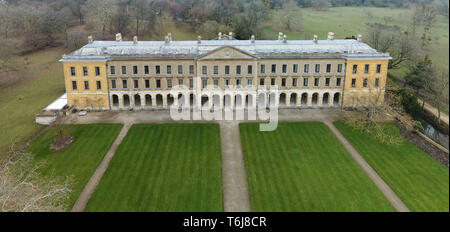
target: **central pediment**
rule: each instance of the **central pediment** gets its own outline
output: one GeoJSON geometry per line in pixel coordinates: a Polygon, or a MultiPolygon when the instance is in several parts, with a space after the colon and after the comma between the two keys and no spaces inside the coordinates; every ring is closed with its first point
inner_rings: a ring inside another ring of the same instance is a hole
{"type": "Polygon", "coordinates": [[[206,54],[200,57],[200,60],[215,60],[232,59],[237,60],[235,59],[244,60],[251,60],[255,59],[255,56],[254,56],[234,47],[230,46],[224,46],[213,50],[206,54]]]}

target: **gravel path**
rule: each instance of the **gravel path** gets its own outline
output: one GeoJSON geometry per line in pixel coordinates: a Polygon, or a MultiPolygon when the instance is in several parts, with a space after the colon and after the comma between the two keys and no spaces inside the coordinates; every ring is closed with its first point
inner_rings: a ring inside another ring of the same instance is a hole
{"type": "Polygon", "coordinates": [[[328,126],[338,139],[348,151],[352,157],[363,170],[390,202],[395,209],[400,212],[410,212],[409,208],[403,202],[396,194],[384,181],[376,172],[365,160],[357,151],[330,121],[323,121],[328,126]]]}
{"type": "Polygon", "coordinates": [[[114,155],[118,147],[127,133],[132,124],[124,124],[124,126],[102,161],[93,174],[81,193],[71,210],[71,212],[83,212],[90,198],[94,192],[102,177],[108,167],[110,162],[114,155]]]}
{"type": "Polygon", "coordinates": [[[224,212],[249,212],[251,211],[247,178],[244,160],[241,147],[239,125],[237,121],[222,121],[220,124],[220,128],[222,152],[222,174],[223,190],[224,212]]]}

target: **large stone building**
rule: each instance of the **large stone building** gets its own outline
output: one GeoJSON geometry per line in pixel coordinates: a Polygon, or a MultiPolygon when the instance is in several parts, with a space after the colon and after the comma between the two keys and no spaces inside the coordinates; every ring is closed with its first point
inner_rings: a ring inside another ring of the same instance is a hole
{"type": "Polygon", "coordinates": [[[273,104],[283,107],[326,107],[355,106],[366,104],[376,95],[376,101],[383,102],[389,54],[380,53],[361,41],[361,35],[356,39],[334,40],[334,33],[329,33],[327,40],[318,40],[316,35],[313,40],[289,40],[280,33],[277,40],[255,40],[253,36],[250,40],[234,40],[231,35],[221,35],[215,40],[182,41],[172,41],[170,33],[164,41],[137,41],[136,37],[131,41],[122,41],[120,33],[116,37],[116,41],[93,41],[91,36],[88,44],[61,59],[63,64],[68,104],[80,108],[102,109],[109,110],[165,108],[174,105],[233,108],[263,106],[273,104]],[[272,86],[277,86],[277,92],[268,93],[272,86]]]}

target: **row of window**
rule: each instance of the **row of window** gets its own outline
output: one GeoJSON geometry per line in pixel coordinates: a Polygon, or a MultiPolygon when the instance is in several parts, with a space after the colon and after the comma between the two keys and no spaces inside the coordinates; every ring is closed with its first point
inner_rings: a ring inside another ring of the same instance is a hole
{"type": "MultiPolygon", "coordinates": [[[[78,90],[77,81],[72,81],[72,89],[74,90],[78,90]]],[[[84,81],[84,89],[86,90],[90,90],[89,81],[84,81]]],[[[96,81],[96,86],[97,90],[101,90],[102,88],[101,81],[96,81]]]]}
{"type": "MultiPolygon", "coordinates": [[[[219,75],[219,66],[215,65],[213,68],[213,75],[219,75]]],[[[225,75],[230,75],[230,65],[225,65],[224,70],[225,75]]],[[[281,68],[281,73],[287,73],[288,65],[284,63],[281,68]]],[[[298,73],[298,64],[292,64],[292,73],[298,73]]],[[[309,64],[304,64],[303,73],[310,73],[309,64]]],[[[241,74],[241,65],[235,65],[235,74],[241,74]]],[[[202,66],[202,75],[208,75],[208,66],[202,66]]],[[[127,66],[121,66],[121,74],[126,76],[127,72],[127,66]]],[[[272,63],[271,68],[271,73],[277,73],[277,65],[272,63]]],[[[161,66],[156,64],[155,69],[155,74],[161,74],[161,66]]],[[[172,74],[172,66],[167,64],[166,69],[166,74],[172,74]]],[[[247,74],[253,74],[253,66],[248,64],[247,69],[247,74]]],[[[88,76],[88,67],[82,66],[83,76],[88,76]]],[[[314,73],[320,73],[320,64],[315,64],[314,69],[314,73]]],[[[134,65],[132,72],[135,76],[139,73],[138,66],[134,65]]],[[[327,63],[326,68],[326,73],[331,73],[332,69],[332,65],[327,63]]],[[[148,65],[144,65],[144,74],[150,74],[150,69],[148,65]]],[[[266,73],[265,64],[260,64],[260,73],[266,73]]],[[[337,64],[337,73],[342,73],[343,64],[337,64]]],[[[178,65],[177,72],[179,74],[183,74],[183,65],[178,65]]],[[[353,65],[352,73],[356,75],[358,68],[358,64],[353,65]]],[[[110,66],[110,74],[115,75],[116,73],[115,66],[110,66]]],[[[189,74],[194,74],[194,65],[189,65],[189,74]]],[[[100,75],[100,69],[97,65],[95,68],[95,75],[98,76],[100,75]]],[[[365,64],[364,69],[364,73],[369,73],[369,64],[365,64]]],[[[376,73],[381,73],[381,64],[377,64],[376,73]]],[[[71,67],[71,75],[74,76],[76,75],[76,71],[75,67],[71,67]]]]}

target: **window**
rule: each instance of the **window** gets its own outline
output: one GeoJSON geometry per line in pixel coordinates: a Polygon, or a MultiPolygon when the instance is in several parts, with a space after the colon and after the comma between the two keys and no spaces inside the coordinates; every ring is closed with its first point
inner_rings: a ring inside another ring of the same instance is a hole
{"type": "Polygon", "coordinates": [[[375,87],[379,87],[379,78],[376,78],[375,81],[375,87]]]}
{"type": "Polygon", "coordinates": [[[146,79],[145,82],[145,87],[146,89],[150,88],[150,80],[146,79]]]}
{"type": "Polygon", "coordinates": [[[194,65],[189,65],[189,74],[194,74],[194,65]]]}
{"type": "Polygon", "coordinates": [[[342,64],[338,64],[337,72],[340,73],[342,73],[342,69],[343,65],[342,64]]]}
{"type": "Polygon", "coordinates": [[[89,82],[88,81],[84,81],[85,90],[89,90],[89,82]]]}
{"type": "Polygon", "coordinates": [[[213,68],[213,73],[216,75],[218,75],[218,65],[215,65],[213,68]]]}
{"type": "Polygon", "coordinates": [[[252,87],[252,80],[250,79],[248,79],[247,87],[248,85],[248,87],[252,87]]]}
{"type": "Polygon", "coordinates": [[[127,80],[122,80],[122,88],[127,88],[127,80]]]}
{"type": "Polygon", "coordinates": [[[293,78],[292,81],[292,86],[295,87],[297,86],[297,78],[293,78]]]}
{"type": "Polygon", "coordinates": [[[207,75],[207,66],[202,66],[202,73],[203,75],[207,75]]]}
{"type": "Polygon", "coordinates": [[[263,64],[262,63],[260,68],[261,68],[260,72],[263,73],[265,73],[265,65],[263,64]]]}
{"type": "Polygon", "coordinates": [[[281,85],[282,87],[286,87],[286,78],[282,78],[282,82],[281,85]]]}
{"type": "Polygon", "coordinates": [[[156,81],[156,88],[159,89],[161,88],[161,81],[162,80],[158,79],[156,81]]]}
{"type": "Polygon", "coordinates": [[[247,72],[248,74],[252,74],[252,65],[248,65],[248,69],[247,72]]]}
{"type": "Polygon", "coordinates": [[[315,67],[315,73],[319,73],[320,71],[320,64],[316,64],[315,67]]]}
{"type": "Polygon", "coordinates": [[[172,79],[168,79],[167,82],[167,88],[172,88],[172,79]]]}
{"type": "Polygon", "coordinates": [[[137,88],[135,89],[139,88],[139,85],[138,80],[134,80],[133,83],[134,81],[134,88],[137,88]]]}
{"type": "Polygon", "coordinates": [[[144,67],[144,72],[145,74],[149,74],[149,67],[150,66],[146,65],[144,67]]]}
{"type": "Polygon", "coordinates": [[[328,86],[326,87],[330,86],[330,78],[326,78],[325,81],[325,86],[328,86]]]}
{"type": "Polygon", "coordinates": [[[298,64],[294,64],[293,67],[293,73],[298,73],[298,64]]]}
{"type": "Polygon", "coordinates": [[[214,88],[218,88],[218,81],[216,78],[214,81],[214,88]]]}
{"type": "Polygon", "coordinates": [[[242,66],[238,65],[236,67],[236,74],[241,74],[241,67],[242,66]]]}
{"type": "Polygon", "coordinates": [[[183,85],[183,79],[178,79],[178,86],[181,88],[183,85]]]}
{"type": "Polygon", "coordinates": [[[101,81],[96,81],[97,89],[97,90],[101,90],[101,81]]]}
{"type": "Polygon", "coordinates": [[[264,79],[262,77],[260,80],[260,86],[264,86],[264,79]]]}
{"type": "Polygon", "coordinates": [[[230,74],[230,67],[231,66],[227,65],[225,67],[225,74],[228,74],[226,75],[230,74]]]}
{"type": "Polygon", "coordinates": [[[305,64],[304,67],[304,73],[309,73],[309,64],[305,64]]]}
{"type": "Polygon", "coordinates": [[[377,64],[376,73],[380,73],[381,71],[381,64],[377,64]]]}
{"type": "Polygon", "coordinates": [[[72,88],[73,90],[77,90],[77,82],[76,81],[72,81],[72,88]]]}
{"type": "Polygon", "coordinates": [[[111,66],[110,69],[110,74],[115,75],[115,66],[111,66]]]}
{"type": "Polygon", "coordinates": [[[137,66],[133,66],[133,74],[138,74],[138,67],[137,66]]]}
{"type": "Polygon", "coordinates": [[[327,64],[326,68],[326,72],[329,73],[331,72],[331,64],[327,64]]]}
{"type": "Polygon", "coordinates": [[[116,89],[116,80],[111,80],[111,87],[114,89],[116,89]]]}
{"type": "Polygon", "coordinates": [[[282,66],[282,73],[286,73],[287,71],[287,66],[288,65],[284,64],[282,66]]]}
{"type": "Polygon", "coordinates": [[[122,66],[122,74],[125,75],[126,73],[126,66],[122,66]]]}
{"type": "Polygon", "coordinates": [[[225,79],[225,84],[226,88],[229,88],[229,79],[227,79],[226,81],[225,79]]]}
{"type": "Polygon", "coordinates": [[[368,80],[369,79],[365,78],[363,80],[363,87],[366,88],[367,88],[367,84],[368,80]]]}
{"type": "Polygon", "coordinates": [[[365,72],[366,74],[369,73],[369,64],[365,64],[364,74],[365,72]]]}
{"type": "Polygon", "coordinates": [[[183,66],[182,65],[178,65],[178,74],[183,74],[183,66]]]}
{"type": "Polygon", "coordinates": [[[274,73],[276,73],[276,64],[272,64],[271,68],[271,72],[274,73]]]}
{"type": "Polygon", "coordinates": [[[157,65],[156,64],[155,69],[156,74],[160,74],[161,72],[160,67],[161,66],[157,65]]]}
{"type": "Polygon", "coordinates": [[[319,86],[319,78],[314,78],[314,85],[315,87],[319,86]]]}
{"type": "Polygon", "coordinates": [[[271,78],[271,85],[274,86],[275,84],[275,78],[271,78]]]}
{"type": "Polygon", "coordinates": [[[303,81],[303,86],[306,87],[308,86],[308,78],[304,78],[303,81]]]}
{"type": "Polygon", "coordinates": [[[353,68],[352,73],[355,74],[357,73],[357,65],[353,65],[353,68]]]}
{"type": "Polygon", "coordinates": [[[72,67],[70,68],[71,72],[71,76],[75,76],[76,75],[75,68],[76,67],[72,67]]]}
{"type": "Polygon", "coordinates": [[[193,88],[194,84],[193,79],[189,79],[189,88],[193,88]]]}
{"type": "Polygon", "coordinates": [[[341,86],[341,78],[337,78],[336,81],[336,86],[341,86]]]}
{"type": "Polygon", "coordinates": [[[84,76],[88,76],[88,71],[87,67],[83,67],[83,74],[84,76]]]}
{"type": "Polygon", "coordinates": [[[354,88],[356,87],[356,80],[354,77],[351,82],[351,87],[354,88]]]}
{"type": "Polygon", "coordinates": [[[207,86],[207,79],[203,79],[202,82],[202,87],[204,90],[207,86]]]}
{"type": "Polygon", "coordinates": [[[240,79],[236,79],[236,86],[239,88],[241,85],[241,80],[240,79]]]}
{"type": "Polygon", "coordinates": [[[171,65],[167,65],[166,68],[166,74],[172,74],[171,69],[171,65]]]}

